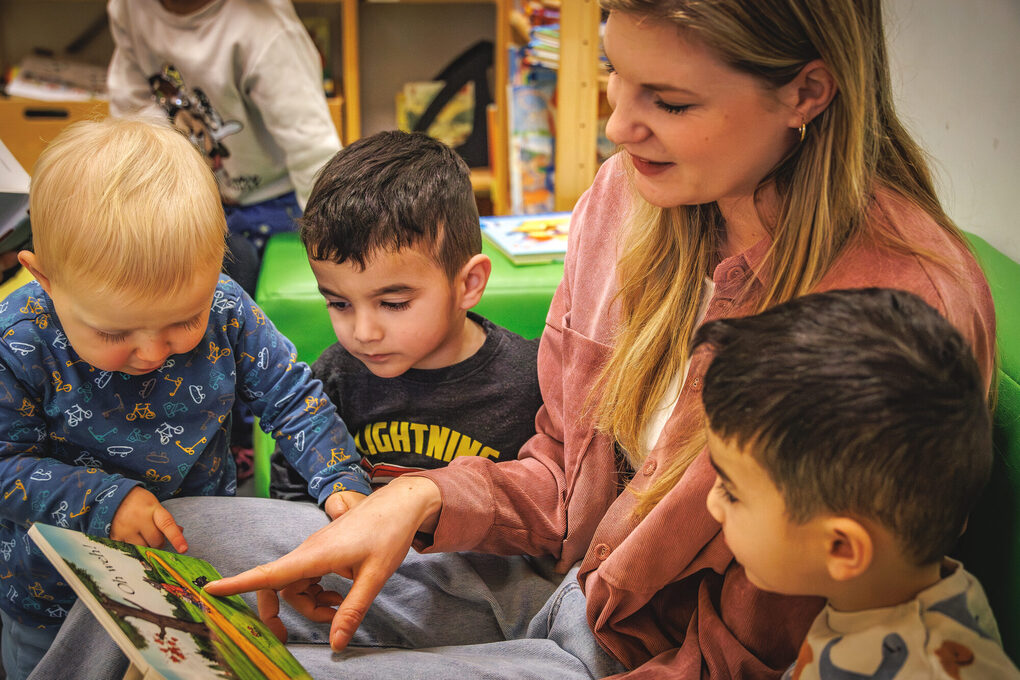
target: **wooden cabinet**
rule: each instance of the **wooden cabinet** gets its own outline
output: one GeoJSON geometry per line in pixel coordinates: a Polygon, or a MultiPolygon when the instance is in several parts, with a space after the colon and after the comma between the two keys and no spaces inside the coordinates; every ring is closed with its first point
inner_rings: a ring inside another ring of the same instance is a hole
{"type": "Polygon", "coordinates": [[[102,118],[108,114],[107,102],[98,100],[74,102],[50,102],[14,97],[0,98],[0,138],[25,170],[30,172],[43,148],[67,125],[79,120],[102,118]]]}

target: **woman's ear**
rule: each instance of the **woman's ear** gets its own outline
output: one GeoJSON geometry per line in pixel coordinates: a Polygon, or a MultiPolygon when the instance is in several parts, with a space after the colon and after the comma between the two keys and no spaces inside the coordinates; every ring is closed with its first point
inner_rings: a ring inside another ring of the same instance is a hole
{"type": "Polygon", "coordinates": [[[860,576],[871,566],[874,556],[874,542],[870,533],[861,523],[851,518],[838,516],[828,519],[825,526],[826,536],[826,567],[831,578],[836,581],[844,582],[860,576]]]}
{"type": "Polygon", "coordinates": [[[812,120],[826,109],[838,91],[838,87],[832,74],[825,62],[820,59],[815,59],[805,65],[794,79],[784,87],[789,89],[790,102],[794,111],[794,117],[791,121],[790,127],[797,128],[804,124],[809,124],[812,120]]]}
{"type": "Polygon", "coordinates": [[[487,255],[479,253],[471,257],[460,271],[457,281],[457,287],[460,294],[460,309],[468,310],[478,304],[485,289],[491,272],[491,261],[487,255]]]}
{"type": "Polygon", "coordinates": [[[32,251],[23,250],[18,253],[18,260],[32,275],[36,279],[47,294],[51,294],[50,282],[48,278],[42,271],[38,263],[38,259],[32,251]]]}

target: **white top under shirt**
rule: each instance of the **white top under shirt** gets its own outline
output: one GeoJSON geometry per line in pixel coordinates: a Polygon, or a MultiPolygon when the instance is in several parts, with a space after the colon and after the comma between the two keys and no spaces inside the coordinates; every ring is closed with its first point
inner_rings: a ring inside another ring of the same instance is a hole
{"type": "MultiPolygon", "coordinates": [[[[681,393],[681,389],[686,380],[691,362],[689,357],[681,372],[674,374],[661,400],[649,419],[645,429],[643,441],[644,445],[644,451],[649,452],[654,448],[661,434],[665,424],[672,413],[681,393]]],[[[705,286],[695,326],[700,326],[704,319],[707,312],[708,304],[714,293],[715,285],[713,280],[706,276],[705,286]]]]}

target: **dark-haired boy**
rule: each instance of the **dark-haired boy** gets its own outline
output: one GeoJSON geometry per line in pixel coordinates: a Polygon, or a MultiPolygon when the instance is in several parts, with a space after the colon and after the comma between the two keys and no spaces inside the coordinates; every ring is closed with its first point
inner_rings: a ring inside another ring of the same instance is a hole
{"type": "MultiPolygon", "coordinates": [[[[374,484],[385,483],[406,472],[444,466],[457,455],[481,456],[497,462],[515,458],[521,446],[534,432],[534,417],[542,401],[537,378],[537,340],[527,340],[469,311],[480,300],[492,268],[488,257],[482,253],[478,214],[467,165],[451,148],[423,134],[387,131],[359,140],[337,153],[321,171],[300,223],[300,233],[339,342],[327,349],[312,367],[352,433],[374,484]]],[[[274,456],[271,492],[275,497],[298,498],[304,493],[301,478],[279,454],[274,456]]]]}
{"type": "Polygon", "coordinates": [[[793,679],[894,678],[1019,678],[1020,674],[1003,652],[994,618],[980,584],[957,562],[946,558],[990,474],[992,459],[991,422],[982,377],[966,342],[952,326],[918,297],[902,291],[868,289],[807,295],[752,317],[711,322],[697,331],[693,345],[712,345],[717,352],[704,378],[703,398],[709,425],[709,453],[718,477],[706,503],[712,515],[721,523],[727,543],[754,586],[777,593],[824,596],[829,601],[812,626],[795,663],[784,677],[793,679]]]}

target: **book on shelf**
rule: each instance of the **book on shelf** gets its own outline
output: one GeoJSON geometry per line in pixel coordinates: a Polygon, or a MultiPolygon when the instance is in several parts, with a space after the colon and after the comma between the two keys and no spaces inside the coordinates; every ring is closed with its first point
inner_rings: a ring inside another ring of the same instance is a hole
{"type": "Polygon", "coordinates": [[[486,239],[515,264],[536,264],[563,261],[566,252],[571,212],[555,212],[542,214],[507,216],[485,217],[480,218],[482,234],[486,239]]]}
{"type": "Polygon", "coordinates": [[[554,211],[554,152],[556,72],[526,63],[523,48],[513,47],[509,52],[510,75],[508,91],[510,201],[512,214],[542,214],[554,211]]]}
{"type": "Polygon", "coordinates": [[[12,70],[12,74],[6,88],[6,95],[46,101],[87,101],[91,99],[105,99],[107,95],[105,67],[76,61],[31,55],[26,57],[12,70]]]}
{"type": "Polygon", "coordinates": [[[312,678],[281,643],[239,597],[213,597],[202,590],[206,583],[221,577],[214,567],[203,560],[158,549],[137,546],[35,522],[28,534],[127,656],[132,666],[125,678],[177,680],[211,678],[259,679],[266,678],[312,678]]]}

